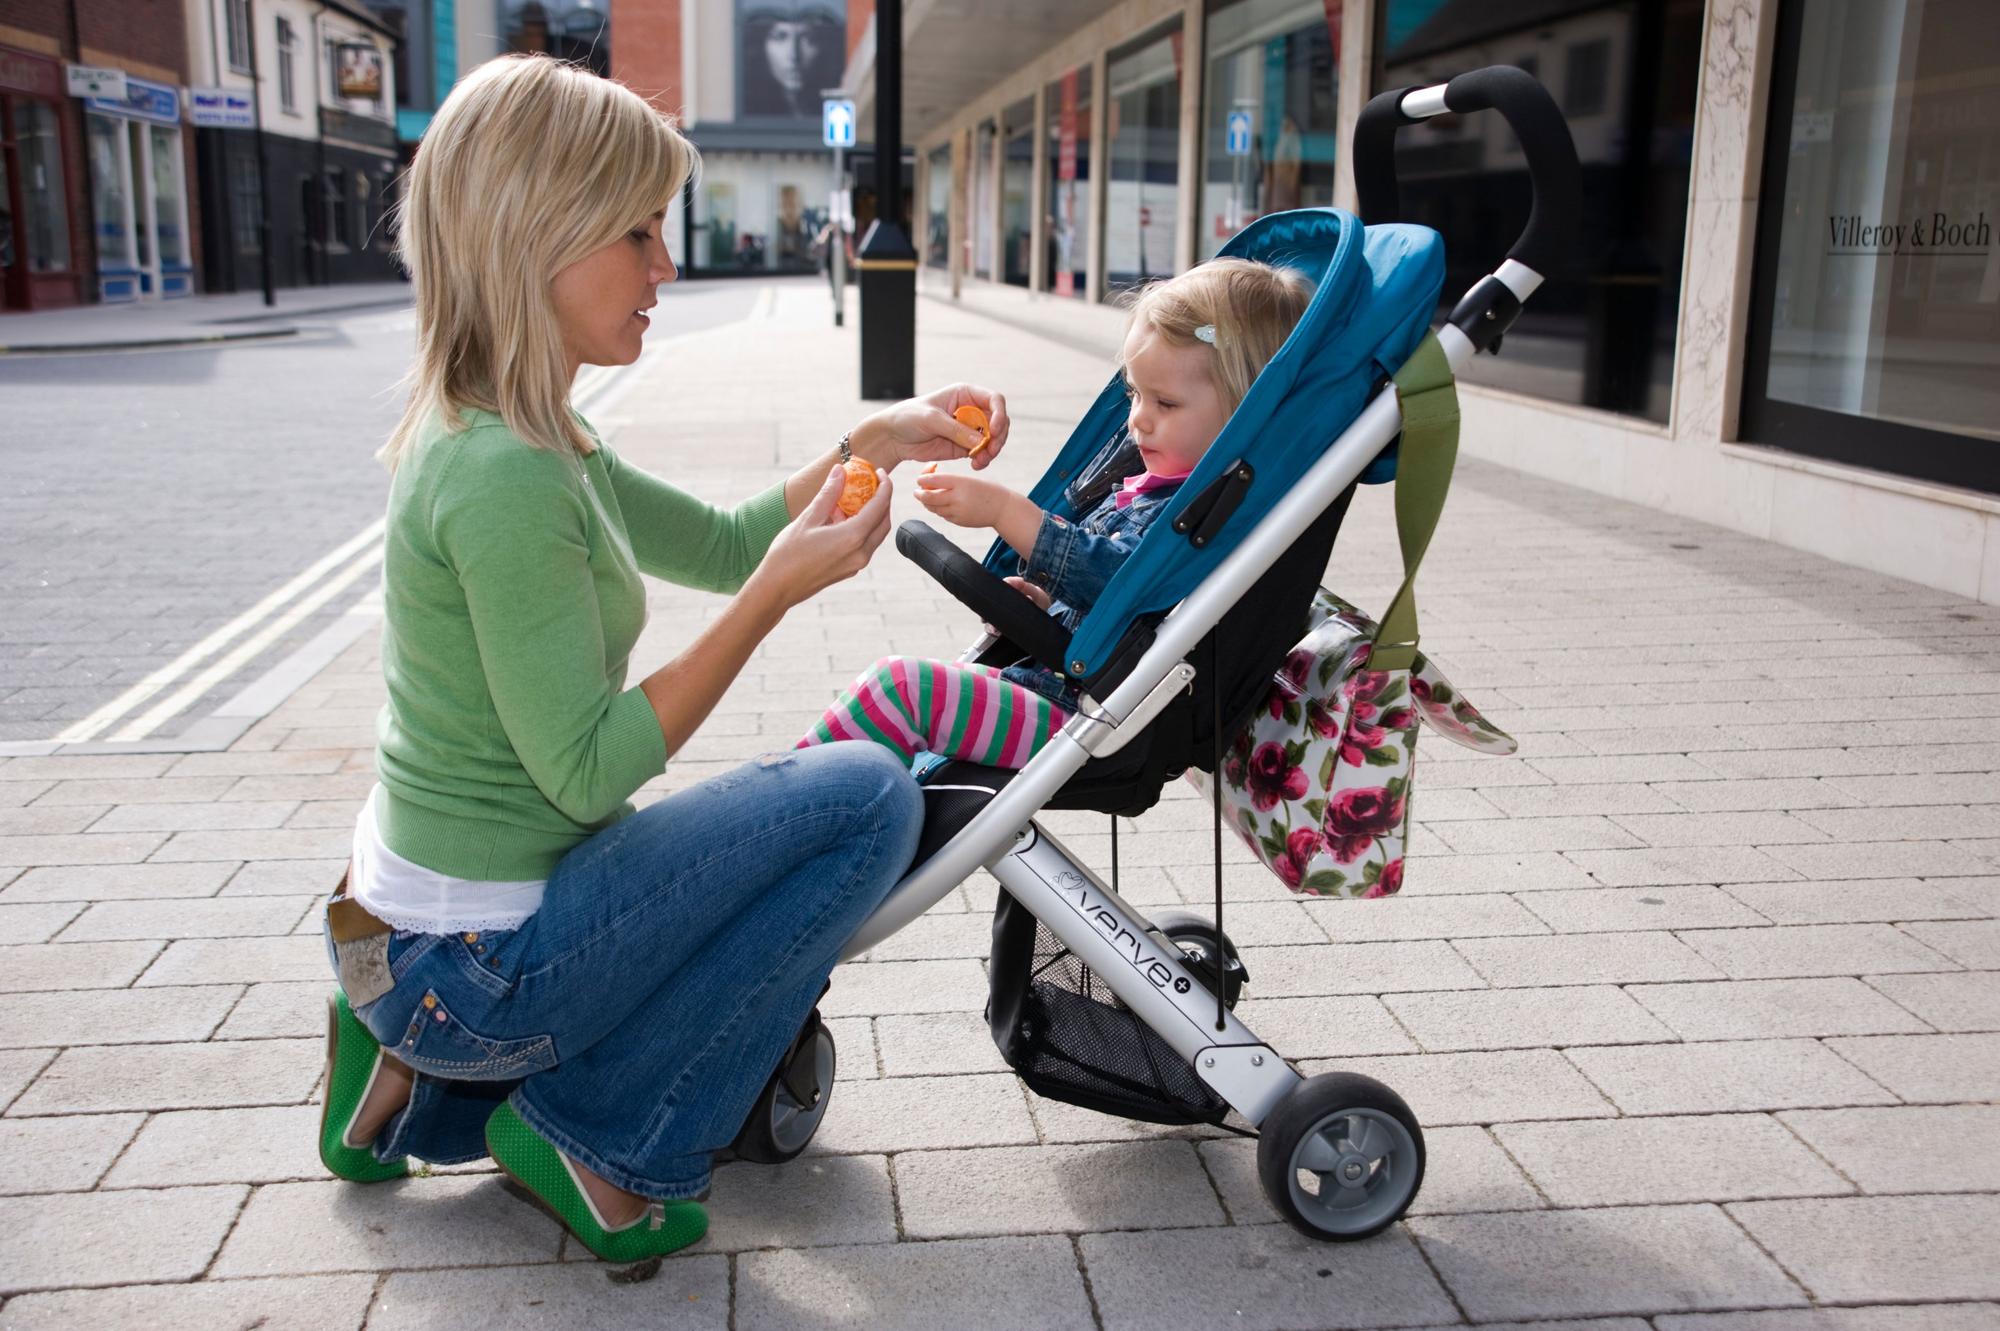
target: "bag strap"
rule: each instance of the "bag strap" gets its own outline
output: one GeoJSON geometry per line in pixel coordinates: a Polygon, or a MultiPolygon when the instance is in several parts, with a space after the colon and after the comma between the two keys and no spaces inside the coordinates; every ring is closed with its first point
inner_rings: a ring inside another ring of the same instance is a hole
{"type": "Polygon", "coordinates": [[[1395,513],[1405,576],[1383,616],[1374,638],[1369,664],[1372,669],[1409,669],[1414,665],[1419,637],[1414,585],[1419,568],[1442,513],[1456,459],[1460,416],[1454,378],[1447,358],[1435,335],[1428,335],[1394,377],[1403,423],[1394,496],[1395,513]]]}

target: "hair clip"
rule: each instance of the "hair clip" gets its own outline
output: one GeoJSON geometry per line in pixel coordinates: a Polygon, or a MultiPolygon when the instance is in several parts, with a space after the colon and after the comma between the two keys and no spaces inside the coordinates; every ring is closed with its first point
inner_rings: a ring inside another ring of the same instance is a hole
{"type": "Polygon", "coordinates": [[[1194,336],[1201,341],[1212,346],[1217,345],[1217,334],[1215,324],[1205,324],[1194,328],[1194,336]]]}

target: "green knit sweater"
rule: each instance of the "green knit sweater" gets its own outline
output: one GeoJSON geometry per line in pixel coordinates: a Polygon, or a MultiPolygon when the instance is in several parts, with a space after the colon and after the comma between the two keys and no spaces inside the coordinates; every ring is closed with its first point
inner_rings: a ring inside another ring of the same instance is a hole
{"type": "Polygon", "coordinates": [[[721,593],[739,588],[789,519],[782,483],[729,510],[718,509],[619,459],[602,445],[588,458],[529,447],[491,413],[473,412],[464,431],[433,430],[399,463],[387,508],[383,658],[388,700],[378,721],[379,826],[393,852],[434,872],[465,879],[545,879],[567,849],[632,811],[628,796],[663,769],[668,755],[658,719],[639,687],[625,688],[630,652],[647,618],[641,573],[721,593]]]}

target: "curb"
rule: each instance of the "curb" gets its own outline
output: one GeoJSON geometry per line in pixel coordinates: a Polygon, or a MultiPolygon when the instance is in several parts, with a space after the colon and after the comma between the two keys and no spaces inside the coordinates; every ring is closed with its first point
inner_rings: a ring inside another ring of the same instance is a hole
{"type": "Polygon", "coordinates": [[[182,347],[253,340],[267,340],[296,335],[299,328],[287,327],[253,331],[192,335],[154,339],[122,339],[91,342],[0,345],[0,357],[91,353],[97,352],[182,347]]]}

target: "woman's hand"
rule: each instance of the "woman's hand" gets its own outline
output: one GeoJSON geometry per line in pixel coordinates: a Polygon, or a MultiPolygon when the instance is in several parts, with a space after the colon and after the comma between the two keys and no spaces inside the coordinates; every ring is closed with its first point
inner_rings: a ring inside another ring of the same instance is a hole
{"type": "Polygon", "coordinates": [[[962,458],[978,442],[979,432],[955,420],[952,413],[965,404],[978,407],[988,418],[989,443],[970,459],[975,470],[986,468],[1005,447],[1010,425],[1003,394],[975,385],[955,384],[921,397],[909,399],[876,412],[856,426],[850,437],[850,451],[886,471],[905,461],[944,461],[962,458]]]}
{"type": "Polygon", "coordinates": [[[880,476],[875,494],[851,517],[842,517],[836,506],[845,483],[845,470],[835,467],[801,513],[779,533],[748,582],[776,598],[786,609],[861,571],[889,532],[891,483],[887,476],[880,476]]]}

